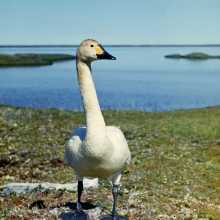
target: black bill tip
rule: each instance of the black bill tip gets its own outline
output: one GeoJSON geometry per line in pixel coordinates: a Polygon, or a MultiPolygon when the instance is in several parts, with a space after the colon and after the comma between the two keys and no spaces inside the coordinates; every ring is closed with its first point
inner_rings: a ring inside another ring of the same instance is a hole
{"type": "Polygon", "coordinates": [[[116,60],[116,57],[115,57],[110,54],[100,45],[99,46],[103,52],[102,54],[97,54],[97,58],[100,59],[115,60],[116,60]]]}
{"type": "Polygon", "coordinates": [[[116,60],[116,57],[112,56],[112,55],[105,51],[100,55],[97,55],[97,58],[100,59],[114,60],[116,60]]]}

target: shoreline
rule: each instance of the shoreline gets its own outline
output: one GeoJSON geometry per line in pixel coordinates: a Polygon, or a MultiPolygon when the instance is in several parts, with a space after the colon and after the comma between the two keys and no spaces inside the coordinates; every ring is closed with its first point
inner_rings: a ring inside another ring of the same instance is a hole
{"type": "MultiPolygon", "coordinates": [[[[165,113],[169,112],[186,111],[208,109],[220,109],[220,105],[213,105],[215,106],[210,106],[194,108],[184,109],[177,109],[161,111],[146,111],[142,110],[128,109],[101,109],[102,112],[113,111],[135,112],[152,113],[165,113]]],[[[45,108],[39,108],[31,106],[24,106],[26,107],[20,106],[16,106],[10,105],[0,104],[0,108],[4,108],[6,107],[18,109],[27,109],[44,110],[60,110],[65,111],[80,112],[84,112],[84,110],[82,109],[75,109],[57,108],[53,107],[45,108]]]]}
{"type": "MultiPolygon", "coordinates": [[[[108,47],[220,47],[220,44],[201,44],[196,45],[192,44],[193,45],[188,45],[182,44],[184,45],[174,44],[165,45],[155,44],[156,45],[143,44],[137,45],[133,44],[129,45],[130,44],[122,45],[117,45],[111,44],[113,45],[107,45],[103,44],[103,46],[108,47]]],[[[0,45],[0,48],[9,47],[78,47],[78,45],[0,45]]]]}
{"type": "Polygon", "coordinates": [[[76,58],[76,56],[65,54],[39,54],[26,53],[22,54],[16,54],[12,55],[4,54],[0,54],[0,67],[21,67],[36,66],[51,65],[55,62],[71,60],[75,60],[76,58]]]}

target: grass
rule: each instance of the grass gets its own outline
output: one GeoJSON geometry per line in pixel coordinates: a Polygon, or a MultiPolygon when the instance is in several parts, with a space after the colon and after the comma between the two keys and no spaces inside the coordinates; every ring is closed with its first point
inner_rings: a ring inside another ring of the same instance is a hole
{"type": "Polygon", "coordinates": [[[184,58],[194,60],[198,60],[213,59],[220,59],[220,56],[212,56],[202,53],[190,53],[192,54],[184,55],[177,54],[169,55],[164,56],[167,58],[176,58],[174,59],[184,58]]]}
{"type": "Polygon", "coordinates": [[[53,63],[54,62],[68,60],[75,59],[76,57],[71,55],[59,54],[16,54],[14,55],[0,54],[0,67],[4,67],[21,66],[35,66],[48,65],[52,65],[53,63]]]}
{"type": "MultiPolygon", "coordinates": [[[[123,172],[118,202],[119,212],[126,214],[132,219],[174,219],[174,215],[178,219],[220,219],[220,111],[220,107],[152,113],[147,112],[114,110],[102,111],[107,125],[117,125],[124,132],[132,154],[132,162],[130,166],[126,166],[123,172]]],[[[49,109],[19,108],[7,106],[0,106],[0,185],[12,182],[42,182],[65,183],[76,182],[72,169],[65,165],[64,152],[67,141],[72,131],[77,127],[85,123],[84,112],[75,112],[67,110],[49,109]]],[[[19,195],[13,194],[0,197],[0,216],[4,219],[33,219],[39,218],[53,207],[60,207],[68,202],[76,201],[78,195],[74,192],[46,190],[39,189],[33,192],[19,195]],[[33,203],[37,201],[44,201],[43,206],[33,208],[33,203]]],[[[111,193],[111,188],[107,180],[100,180],[99,189],[90,189],[82,195],[83,202],[89,202],[96,206],[101,206],[105,212],[111,211],[112,204],[111,193]]],[[[49,214],[46,219],[57,219],[57,215],[49,214]]]]}

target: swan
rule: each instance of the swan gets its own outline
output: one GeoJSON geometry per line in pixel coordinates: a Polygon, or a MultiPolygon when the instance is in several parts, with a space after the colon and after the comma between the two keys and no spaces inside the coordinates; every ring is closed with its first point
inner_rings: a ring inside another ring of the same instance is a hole
{"type": "Polygon", "coordinates": [[[78,181],[78,185],[77,189],[78,193],[77,207],[73,219],[89,219],[88,214],[84,212],[80,203],[81,196],[83,189],[83,179],[86,178],[92,179],[99,178],[103,179],[110,178],[113,186],[112,192],[114,200],[112,214],[99,217],[101,219],[115,219],[113,220],[122,219],[128,219],[128,216],[120,216],[117,214],[116,207],[118,191],[118,187],[120,180],[122,171],[125,165],[126,164],[130,164],[131,157],[127,142],[122,132],[119,128],[112,126],[106,126],[103,116],[101,112],[91,72],[91,62],[102,59],[113,60],[117,59],[104,50],[101,44],[94,40],[89,39],[82,42],[79,46],[77,50],[76,64],[78,80],[82,101],[84,107],[86,122],[86,126],[80,126],[71,135],[66,147],[65,154],[66,165],[73,168],[75,175],[78,181]]]}

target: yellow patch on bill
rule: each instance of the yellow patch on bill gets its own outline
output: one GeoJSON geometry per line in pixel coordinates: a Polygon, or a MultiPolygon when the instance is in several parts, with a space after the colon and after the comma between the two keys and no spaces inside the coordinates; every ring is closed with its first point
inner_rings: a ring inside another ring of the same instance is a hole
{"type": "Polygon", "coordinates": [[[95,45],[94,48],[96,51],[97,56],[98,55],[100,55],[104,52],[103,51],[99,46],[95,45]]]}

